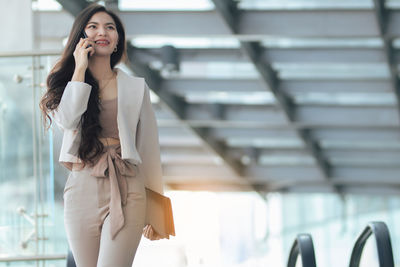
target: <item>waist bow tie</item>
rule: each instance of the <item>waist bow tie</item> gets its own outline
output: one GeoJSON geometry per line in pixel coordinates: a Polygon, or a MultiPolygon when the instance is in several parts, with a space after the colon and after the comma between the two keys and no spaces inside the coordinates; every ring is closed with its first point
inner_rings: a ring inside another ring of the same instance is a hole
{"type": "Polygon", "coordinates": [[[109,210],[111,234],[111,238],[114,239],[117,234],[124,225],[124,216],[122,208],[122,205],[126,205],[127,199],[127,193],[128,187],[126,177],[135,177],[137,172],[136,166],[126,161],[121,158],[121,148],[120,144],[105,147],[106,150],[92,169],[91,175],[100,178],[110,178],[110,199],[109,210]]]}

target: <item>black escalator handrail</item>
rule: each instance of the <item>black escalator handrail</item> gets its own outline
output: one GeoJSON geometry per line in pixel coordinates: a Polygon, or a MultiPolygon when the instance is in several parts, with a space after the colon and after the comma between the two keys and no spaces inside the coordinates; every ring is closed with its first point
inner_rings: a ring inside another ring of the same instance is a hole
{"type": "Polygon", "coordinates": [[[379,267],[394,267],[394,263],[393,254],[389,231],[385,223],[383,222],[370,222],[357,239],[352,251],[350,262],[350,267],[359,267],[362,253],[367,240],[372,234],[374,234],[376,242],[378,253],[379,267]]]}
{"type": "Polygon", "coordinates": [[[310,234],[299,234],[293,244],[290,252],[287,267],[295,267],[298,255],[300,254],[302,262],[302,266],[305,267],[316,267],[315,255],[313,243],[312,238],[310,234]]]}

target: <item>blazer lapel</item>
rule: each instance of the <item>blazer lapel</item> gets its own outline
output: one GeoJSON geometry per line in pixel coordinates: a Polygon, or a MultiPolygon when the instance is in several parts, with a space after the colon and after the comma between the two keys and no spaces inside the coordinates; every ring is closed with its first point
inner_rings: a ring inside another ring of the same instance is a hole
{"type": "Polygon", "coordinates": [[[142,103],[144,91],[144,78],[131,76],[123,72],[121,69],[117,68],[118,73],[117,77],[118,103],[117,121],[121,146],[121,155],[123,159],[129,158],[133,155],[136,155],[136,130],[142,103]]]}

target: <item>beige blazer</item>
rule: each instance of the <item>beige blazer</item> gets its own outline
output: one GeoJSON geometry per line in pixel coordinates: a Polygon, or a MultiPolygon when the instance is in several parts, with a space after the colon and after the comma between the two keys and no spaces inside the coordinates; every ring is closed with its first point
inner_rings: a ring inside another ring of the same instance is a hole
{"type": "MultiPolygon", "coordinates": [[[[140,170],[145,176],[145,186],[150,189],[163,195],[162,170],[161,165],[158,132],[155,115],[150,100],[149,88],[144,78],[131,76],[119,68],[115,68],[117,71],[117,83],[118,97],[117,120],[121,149],[121,158],[139,166],[140,170]]],[[[83,162],[77,157],[77,153],[80,142],[80,136],[78,124],[83,113],[86,111],[91,90],[91,85],[83,82],[74,81],[70,81],[66,86],[58,107],[52,111],[51,116],[63,132],[63,137],[59,161],[63,165],[70,170],[72,169],[72,163],[78,163],[83,162]]]]}

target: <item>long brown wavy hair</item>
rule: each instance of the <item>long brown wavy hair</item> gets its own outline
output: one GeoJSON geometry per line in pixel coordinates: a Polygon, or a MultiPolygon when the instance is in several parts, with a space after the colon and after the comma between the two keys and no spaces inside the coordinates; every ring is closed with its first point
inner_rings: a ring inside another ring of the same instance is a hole
{"type": "MultiPolygon", "coordinates": [[[[119,40],[117,47],[117,52],[112,53],[110,60],[111,70],[118,63],[122,61],[126,61],[125,31],[122,23],[118,16],[101,5],[95,4],[91,4],[80,12],[76,17],[69,35],[67,43],[60,58],[56,63],[50,72],[47,78],[47,91],[42,97],[39,106],[42,111],[44,126],[47,131],[51,127],[52,120],[49,113],[58,107],[65,88],[67,84],[72,78],[75,68],[75,61],[73,53],[90,18],[95,14],[99,12],[105,12],[112,17],[116,24],[119,40]],[[46,127],[48,118],[50,124],[46,127]]],[[[78,152],[79,158],[85,163],[93,163],[103,150],[105,146],[99,141],[99,136],[102,129],[99,122],[99,115],[100,111],[99,104],[99,84],[88,68],[85,73],[85,83],[90,84],[92,87],[88,103],[87,109],[82,115],[78,125],[80,127],[81,141],[78,152]]]]}

